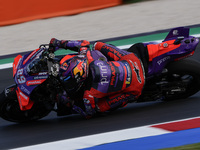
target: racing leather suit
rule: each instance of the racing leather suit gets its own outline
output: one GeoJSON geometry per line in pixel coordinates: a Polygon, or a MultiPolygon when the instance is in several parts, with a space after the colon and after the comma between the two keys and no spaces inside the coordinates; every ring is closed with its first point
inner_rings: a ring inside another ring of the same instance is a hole
{"type": "Polygon", "coordinates": [[[72,50],[77,51],[81,54],[85,54],[89,64],[89,73],[88,78],[91,78],[84,84],[86,84],[83,96],[84,106],[85,104],[85,111],[75,106],[74,105],[74,109],[78,112],[87,117],[95,114],[95,112],[105,112],[105,111],[125,106],[128,102],[132,102],[140,96],[145,82],[145,75],[142,63],[138,57],[134,53],[125,51],[118,48],[112,45],[100,42],[96,42],[92,48],[99,51],[106,57],[108,61],[99,60],[91,51],[90,46],[89,48],[90,43],[86,40],[74,41],[68,41],[52,39],[50,43],[57,49],[59,48],[63,48],[72,50]]]}

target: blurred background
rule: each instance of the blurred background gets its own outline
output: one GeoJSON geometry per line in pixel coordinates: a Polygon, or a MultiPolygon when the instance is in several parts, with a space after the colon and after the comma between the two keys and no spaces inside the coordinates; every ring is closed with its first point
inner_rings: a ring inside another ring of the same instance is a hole
{"type": "MultiPolygon", "coordinates": [[[[0,0],[0,61],[4,63],[10,63],[1,71],[0,86],[1,90],[12,83],[12,62],[15,57],[11,58],[10,54],[30,51],[38,48],[40,44],[47,44],[53,37],[66,40],[86,40],[93,41],[112,38],[151,32],[183,26],[191,26],[196,25],[200,26],[200,17],[199,12],[200,4],[200,0],[5,0],[7,1],[0,0]]],[[[86,121],[80,119],[80,116],[73,116],[70,118],[61,118],[55,119],[55,114],[52,114],[45,119],[35,123],[29,124],[15,124],[5,121],[0,118],[0,140],[0,149],[6,149],[9,147],[18,147],[44,143],[48,142],[77,137],[90,134],[94,134],[116,130],[141,126],[163,122],[174,120],[199,116],[199,105],[200,103],[199,94],[188,99],[177,102],[165,103],[150,103],[126,106],[126,109],[122,109],[108,116],[86,121]]],[[[157,40],[148,38],[148,41],[157,40]]]]}
{"type": "Polygon", "coordinates": [[[91,41],[134,34],[143,33],[176,27],[181,26],[185,26],[199,24],[200,18],[199,12],[200,0],[194,0],[190,1],[186,0],[55,0],[21,0],[17,1],[13,0],[9,0],[5,1],[1,1],[0,10],[0,55],[7,55],[12,53],[28,51],[35,49],[41,44],[46,43],[53,37],[60,39],[73,40],[79,40],[83,39],[91,41]]]}

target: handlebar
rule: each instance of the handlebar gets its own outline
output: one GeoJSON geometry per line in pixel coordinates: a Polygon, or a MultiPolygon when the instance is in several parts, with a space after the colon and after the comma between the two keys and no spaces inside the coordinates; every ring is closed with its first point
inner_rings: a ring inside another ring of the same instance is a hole
{"type": "Polygon", "coordinates": [[[40,56],[40,57],[36,59],[29,64],[27,68],[29,73],[30,74],[34,74],[39,72],[43,70],[45,70],[49,72],[49,75],[57,76],[59,71],[59,63],[53,58],[55,58],[55,54],[51,51],[49,51],[49,44],[43,44],[39,46],[39,48],[44,50],[43,52],[40,56]]]}
{"type": "Polygon", "coordinates": [[[45,47],[45,48],[50,45],[48,44],[42,44],[38,47],[40,48],[45,47]]]}
{"type": "Polygon", "coordinates": [[[50,44],[42,44],[38,47],[41,49],[42,48],[46,49],[45,50],[43,54],[43,57],[47,56],[46,57],[47,59],[51,61],[55,58],[55,56],[54,51],[52,51],[48,48],[50,48],[49,45],[50,44]]]}

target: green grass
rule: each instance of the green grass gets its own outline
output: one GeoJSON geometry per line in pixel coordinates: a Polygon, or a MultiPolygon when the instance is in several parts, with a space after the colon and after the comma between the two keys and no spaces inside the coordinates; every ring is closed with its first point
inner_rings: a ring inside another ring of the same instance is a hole
{"type": "Polygon", "coordinates": [[[178,147],[171,148],[161,149],[162,150],[200,150],[200,143],[195,143],[197,144],[191,144],[178,147]]]}

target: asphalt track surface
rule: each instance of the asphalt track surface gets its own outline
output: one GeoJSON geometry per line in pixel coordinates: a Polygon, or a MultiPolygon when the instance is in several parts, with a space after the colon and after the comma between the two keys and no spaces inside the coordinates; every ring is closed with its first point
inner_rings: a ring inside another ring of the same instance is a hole
{"type": "MultiPolygon", "coordinates": [[[[77,115],[62,117],[57,117],[56,113],[52,112],[46,117],[36,122],[30,123],[19,124],[13,123],[0,119],[0,149],[8,149],[27,146],[66,139],[83,136],[106,132],[135,127],[170,121],[188,118],[200,116],[200,92],[187,99],[169,102],[155,102],[141,103],[135,104],[133,103],[122,109],[120,109],[108,115],[95,118],[88,120],[83,119],[81,116],[77,115]]],[[[12,74],[12,69],[5,69],[0,71],[0,92],[7,86],[13,83],[12,74]]],[[[198,46],[195,53],[192,59],[200,60],[200,44],[198,46]]]]}

